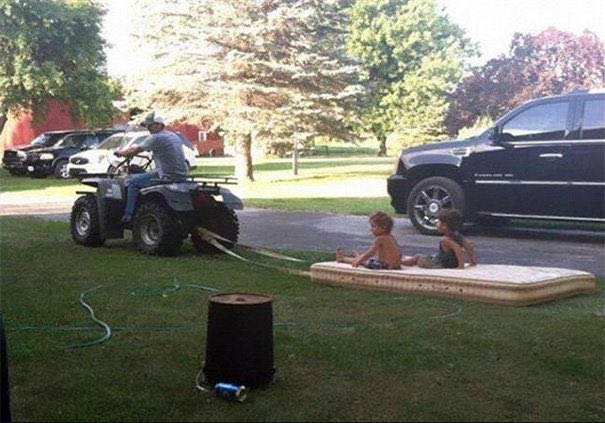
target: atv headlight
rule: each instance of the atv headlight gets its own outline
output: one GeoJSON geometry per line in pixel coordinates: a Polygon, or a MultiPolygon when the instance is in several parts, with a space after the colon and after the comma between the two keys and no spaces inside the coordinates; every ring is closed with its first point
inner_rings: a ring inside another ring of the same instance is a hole
{"type": "Polygon", "coordinates": [[[40,155],[39,159],[44,161],[53,160],[54,158],[53,154],[49,153],[44,153],[40,155]]]}

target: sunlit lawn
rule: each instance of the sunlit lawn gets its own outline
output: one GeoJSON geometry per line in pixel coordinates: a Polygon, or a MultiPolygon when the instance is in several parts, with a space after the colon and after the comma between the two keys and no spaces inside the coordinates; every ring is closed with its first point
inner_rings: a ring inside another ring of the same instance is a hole
{"type": "MultiPolygon", "coordinates": [[[[16,218],[0,218],[0,291],[9,342],[14,421],[604,421],[603,280],[598,280],[598,293],[538,306],[518,308],[418,296],[333,288],[312,282],[307,278],[254,264],[262,259],[245,251],[236,251],[252,261],[245,263],[223,255],[199,256],[187,242],[178,258],[143,257],[129,240],[115,240],[96,250],[77,246],[70,240],[68,223],[16,218]],[[195,379],[204,362],[208,298],[215,292],[257,292],[273,296],[276,380],[268,387],[251,391],[244,404],[232,404],[195,389],[195,379]],[[77,299],[94,287],[87,298],[98,318],[112,326],[113,336],[103,344],[74,349],[68,347],[100,338],[100,331],[77,299]]],[[[330,157],[301,157],[296,176],[290,159],[258,160],[254,168],[255,182],[228,186],[247,206],[366,215],[377,209],[392,211],[386,191],[386,177],[393,171],[395,159],[366,154],[353,156],[333,153],[330,157]]],[[[76,181],[12,177],[0,170],[1,196],[35,201],[72,200],[83,186],[76,181]]],[[[200,158],[196,175],[226,176],[234,174],[234,158],[200,158]]],[[[331,259],[331,252],[285,251],[306,261],[294,267],[305,271],[312,262],[331,259]]],[[[265,258],[264,264],[284,265],[265,258]]]]}
{"type": "MultiPolygon", "coordinates": [[[[357,154],[348,156],[304,157],[299,159],[297,175],[293,173],[292,159],[265,159],[254,162],[254,182],[239,181],[239,184],[225,186],[243,199],[245,207],[275,208],[306,211],[319,211],[346,214],[367,214],[377,210],[392,211],[386,190],[386,178],[394,169],[395,159],[391,157],[379,158],[374,155],[357,154]]],[[[61,200],[71,203],[76,197],[76,191],[86,188],[76,180],[59,181],[53,178],[37,179],[10,176],[6,171],[0,170],[0,191],[7,197],[19,199],[30,198],[34,201],[46,201],[61,200]]],[[[214,158],[200,157],[198,161],[198,166],[191,174],[200,177],[234,176],[235,157],[214,158]]]]}
{"type": "Polygon", "coordinates": [[[187,241],[178,257],[149,257],[141,255],[129,240],[115,240],[100,248],[84,248],[71,242],[68,222],[0,217],[0,292],[7,331],[14,421],[604,421],[604,352],[603,281],[599,280],[597,293],[530,307],[509,307],[457,300],[332,287],[312,282],[309,278],[262,266],[255,262],[305,270],[313,262],[331,259],[331,252],[283,251],[306,261],[299,264],[264,258],[245,250],[235,250],[252,262],[243,262],[226,255],[198,255],[187,241]],[[250,391],[245,403],[235,404],[196,389],[196,380],[204,364],[209,297],[214,293],[261,293],[273,297],[275,383],[250,391]],[[94,344],[104,333],[79,300],[84,299],[97,318],[111,327],[112,335],[107,341],[94,344]]]}

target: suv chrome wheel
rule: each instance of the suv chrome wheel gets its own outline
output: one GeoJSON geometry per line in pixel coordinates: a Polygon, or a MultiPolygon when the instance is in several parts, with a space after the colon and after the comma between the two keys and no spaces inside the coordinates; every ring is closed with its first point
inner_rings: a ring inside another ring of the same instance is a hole
{"type": "Polygon", "coordinates": [[[432,235],[438,234],[436,227],[437,219],[440,211],[444,209],[456,209],[464,215],[464,195],[462,189],[459,184],[451,179],[442,177],[432,177],[420,181],[414,186],[408,200],[408,215],[414,226],[422,233],[432,235]]]}

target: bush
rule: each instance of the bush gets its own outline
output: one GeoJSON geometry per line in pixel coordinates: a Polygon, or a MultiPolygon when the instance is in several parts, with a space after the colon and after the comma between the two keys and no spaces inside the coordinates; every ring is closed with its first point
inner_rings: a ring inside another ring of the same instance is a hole
{"type": "Polygon", "coordinates": [[[458,139],[464,139],[473,137],[478,135],[493,124],[493,120],[488,116],[481,116],[477,118],[472,126],[465,127],[460,129],[457,136],[458,139]]]}

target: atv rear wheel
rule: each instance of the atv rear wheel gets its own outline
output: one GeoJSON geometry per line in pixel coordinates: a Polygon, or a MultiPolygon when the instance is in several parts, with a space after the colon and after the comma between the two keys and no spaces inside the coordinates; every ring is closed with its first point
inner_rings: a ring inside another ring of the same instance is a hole
{"type": "MultiPolygon", "coordinates": [[[[224,248],[232,249],[238,241],[239,233],[239,222],[237,216],[233,210],[228,207],[223,203],[217,203],[213,213],[205,214],[203,220],[199,225],[213,232],[222,237],[231,241],[231,242],[217,240],[224,248]]],[[[219,253],[221,250],[202,238],[195,228],[191,235],[191,239],[194,246],[197,251],[203,253],[219,253]]]]}
{"type": "Polygon", "coordinates": [[[73,240],[77,244],[93,247],[98,247],[103,245],[105,241],[100,234],[100,225],[99,212],[97,204],[96,197],[92,195],[84,195],[77,199],[72,208],[70,221],[71,235],[73,240]]]}
{"type": "Polygon", "coordinates": [[[174,214],[162,204],[155,202],[146,202],[140,206],[135,215],[133,222],[133,237],[139,250],[143,253],[151,255],[173,256],[177,254],[181,247],[183,239],[183,232],[181,223],[174,214]]]}

